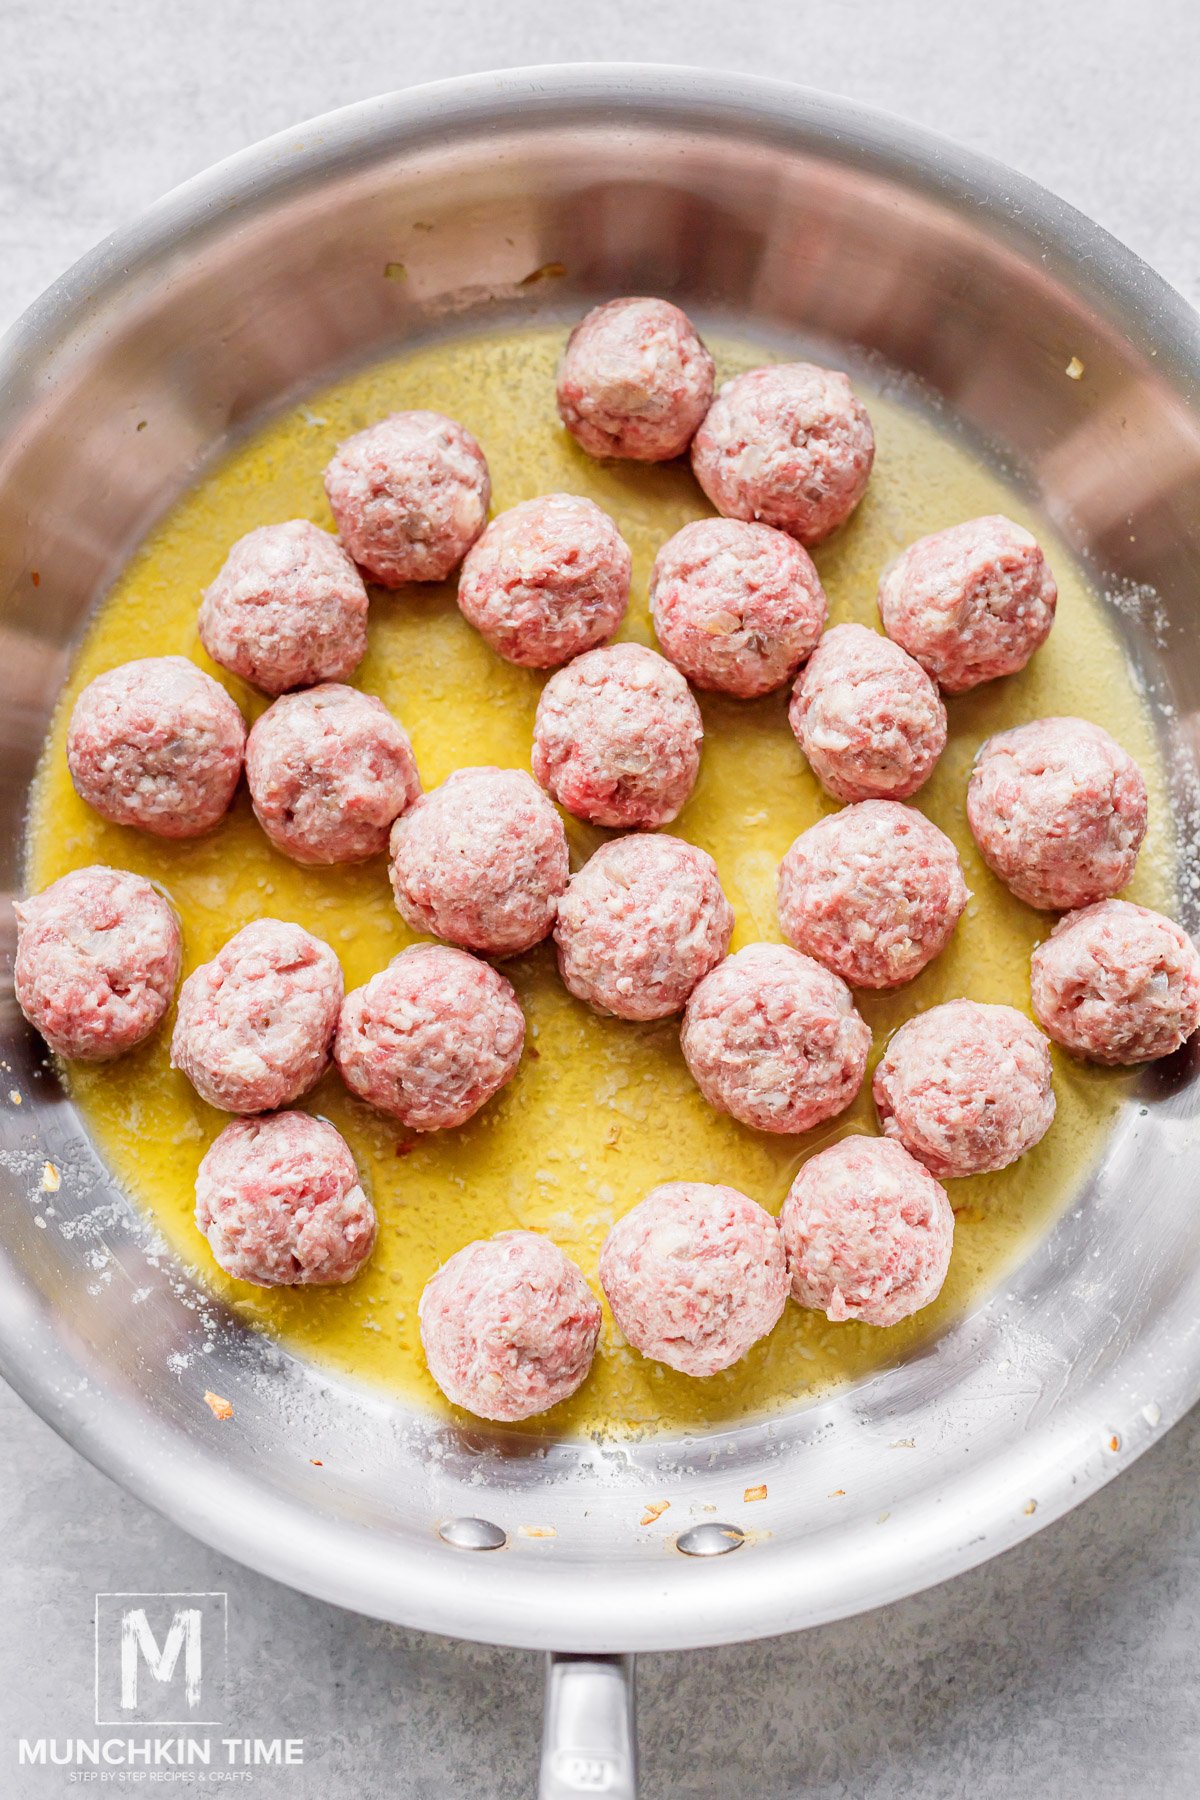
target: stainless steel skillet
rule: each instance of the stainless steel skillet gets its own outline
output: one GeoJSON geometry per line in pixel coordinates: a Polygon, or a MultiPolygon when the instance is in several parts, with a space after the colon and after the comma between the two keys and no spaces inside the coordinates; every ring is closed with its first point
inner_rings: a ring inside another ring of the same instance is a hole
{"type": "MultiPolygon", "coordinates": [[[[1018,176],[849,102],[746,78],[626,65],[545,69],[466,79],[362,104],[273,139],[187,185],[76,266],[24,318],[0,349],[0,855],[13,891],[26,784],[81,621],[149,524],[237,434],[338,372],[414,339],[633,290],[671,295],[700,316],[907,374],[982,442],[996,446],[1110,590],[1133,667],[1154,697],[1176,779],[1181,844],[1196,831],[1200,541],[1200,339],[1194,315],[1154,274],[1095,226],[1018,176]],[[404,261],[406,281],[381,279],[387,262],[404,261]]],[[[1151,1443],[1200,1392],[1200,1211],[1196,1194],[1198,1085],[1187,1061],[1151,1070],[1125,1108],[1098,1168],[1080,1172],[1079,1203],[986,1305],[902,1367],[781,1421],[627,1449],[464,1433],[285,1357],[226,1318],[148,1238],[105,1173],[6,994],[0,1004],[0,1363],[15,1387],[97,1465],[202,1538],[277,1578],[364,1612],[456,1635],[595,1655],[726,1641],[806,1626],[887,1601],[983,1560],[1064,1512],[1151,1443]],[[236,1420],[217,1430],[195,1393],[201,1356],[205,1384],[234,1399],[236,1420]],[[671,1496],[665,1522],[642,1525],[646,1499],[671,1496]],[[47,1158],[65,1172],[58,1194],[40,1185],[47,1158]],[[766,1478],[769,1498],[747,1509],[742,1489],[766,1478]]],[[[621,1791],[628,1717],[611,1663],[554,1666],[549,1791],[621,1791]],[[602,1710],[600,1723],[580,1725],[579,1692],[602,1710]]],[[[1185,922],[1200,919],[1185,883],[1185,922]]]]}

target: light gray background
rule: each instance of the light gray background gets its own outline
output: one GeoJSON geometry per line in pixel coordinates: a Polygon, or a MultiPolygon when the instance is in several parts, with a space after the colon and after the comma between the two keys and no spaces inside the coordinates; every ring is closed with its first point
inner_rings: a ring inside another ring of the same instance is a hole
{"type": "MultiPolygon", "coordinates": [[[[895,110],[1019,166],[1106,224],[1194,300],[1200,298],[1196,83],[1200,14],[1193,0],[593,0],[416,0],[0,0],[0,325],[105,232],[205,165],[291,122],[376,92],[463,72],[552,60],[675,60],[794,78],[895,110]]],[[[1200,1789],[1200,1418],[1196,1413],[1118,1481],[1062,1522],[985,1569],[887,1611],[802,1636],[710,1652],[645,1658],[641,1668],[641,1729],[646,1800],[771,1800],[784,1796],[1001,1800],[1195,1796],[1200,1789]]],[[[0,1387],[0,1796],[68,1793],[66,1771],[17,1773],[16,1737],[90,1731],[93,1597],[97,1589],[229,1590],[232,1716],[245,1734],[306,1736],[306,1768],[260,1777],[258,1792],[306,1800],[530,1795],[534,1787],[541,1661],[383,1627],[298,1597],[208,1552],[111,1486],[0,1387]]]]}

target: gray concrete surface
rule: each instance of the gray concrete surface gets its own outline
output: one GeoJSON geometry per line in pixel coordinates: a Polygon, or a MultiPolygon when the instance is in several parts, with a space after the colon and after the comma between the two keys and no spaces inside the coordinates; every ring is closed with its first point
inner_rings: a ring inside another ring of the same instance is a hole
{"type": "MultiPolygon", "coordinates": [[[[564,0],[209,0],[202,5],[156,0],[4,0],[0,10],[0,325],[107,230],[207,163],[297,119],[385,89],[465,71],[551,60],[676,60],[787,76],[886,106],[1019,166],[1106,223],[1194,299],[1200,298],[1195,82],[1200,22],[1193,0],[991,0],[658,0],[601,0],[587,11],[564,0]]],[[[643,1662],[640,1679],[646,1800],[770,1800],[809,1795],[825,1800],[1005,1800],[1195,1796],[1200,1784],[1200,1416],[1194,1415],[1115,1484],[1044,1534],[984,1569],[891,1609],[803,1636],[643,1662]]],[[[112,1487],[0,1388],[0,1796],[36,1800],[72,1790],[66,1771],[17,1769],[17,1738],[91,1732],[93,1597],[98,1590],[228,1590],[233,1711],[245,1736],[306,1738],[305,1766],[258,1775],[257,1790],[286,1800],[507,1798],[532,1793],[540,1702],[539,1659],[381,1627],[289,1593],[215,1556],[112,1487]]]]}

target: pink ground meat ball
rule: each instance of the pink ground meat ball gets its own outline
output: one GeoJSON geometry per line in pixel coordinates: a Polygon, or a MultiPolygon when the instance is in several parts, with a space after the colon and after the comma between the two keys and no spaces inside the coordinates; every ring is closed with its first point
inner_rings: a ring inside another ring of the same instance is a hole
{"type": "Polygon", "coordinates": [[[667,301],[650,298],[619,298],[592,309],[571,333],[557,375],[557,406],[563,423],[589,455],[652,462],[672,459],[685,451],[712,402],[714,362],[686,315],[667,301]]]}
{"type": "Polygon", "coordinates": [[[274,846],[298,864],[319,865],[362,861],[385,850],[393,823],[419,797],[421,786],[408,734],[378,698],[339,684],[327,684],[277,699],[255,723],[247,745],[246,770],[255,816],[274,846]]]}
{"type": "Polygon", "coordinates": [[[797,1175],[779,1218],[790,1269],[793,1296],[802,1307],[824,1312],[831,1321],[854,1320],[877,1327],[889,1327],[935,1300],[944,1283],[953,1247],[954,1219],[946,1192],[927,1170],[899,1144],[887,1139],[850,1135],[809,1159],[797,1175]]]}
{"type": "Polygon", "coordinates": [[[732,1366],[774,1328],[786,1304],[789,1285],[784,1247],[776,1220],[761,1207],[732,1187],[679,1180],[659,1186],[610,1229],[600,1254],[599,1275],[615,1320],[629,1343],[645,1356],[693,1377],[706,1377],[732,1366]]]}
{"type": "Polygon", "coordinates": [[[816,644],[827,617],[827,599],[812,561],[800,543],[769,526],[732,519],[701,519],[684,526],[659,550],[651,576],[649,596],[656,633],[665,655],[697,685],[745,698],[761,696],[787,683],[816,644]]]}
{"type": "Polygon", "coordinates": [[[650,828],[673,821],[690,794],[698,774],[703,727],[700,711],[682,675],[662,656],[638,644],[626,643],[587,652],[550,678],[543,690],[535,720],[532,765],[536,778],[569,813],[595,824],[618,828],[650,828]]]}
{"type": "Polygon", "coordinates": [[[421,1337],[430,1372],[441,1391],[455,1405],[491,1421],[514,1422],[545,1411],[574,1394],[590,1372],[601,1321],[601,1308],[579,1269],[549,1239],[526,1231],[505,1231],[488,1240],[476,1240],[454,1254],[426,1284],[419,1307],[421,1337]]]}
{"type": "Polygon", "coordinates": [[[548,935],[569,876],[568,846],[560,817],[526,772],[485,766],[458,770],[398,820],[391,837],[391,880],[398,910],[411,928],[488,955],[505,956],[525,952],[548,935]]]}
{"type": "Polygon", "coordinates": [[[747,1125],[773,1133],[801,1133],[841,1112],[853,1101],[862,1084],[871,1036],[844,983],[823,966],[785,946],[757,943],[730,956],[699,983],[687,1003],[681,1037],[682,1050],[692,1076],[709,1104],[747,1125]]]}
{"type": "Polygon", "coordinates": [[[911,980],[945,947],[970,897],[953,842],[914,808],[887,800],[859,802],[823,819],[796,838],[780,864],[777,902],[780,924],[790,943],[832,969],[853,987],[889,988],[911,980]]]}
{"type": "Polygon", "coordinates": [[[354,563],[331,535],[303,519],[255,528],[234,544],[214,582],[205,591],[198,619],[199,636],[211,659],[270,695],[350,676],[366,653],[368,594],[354,563]]]}
{"type": "Polygon", "coordinates": [[[80,797],[105,819],[171,839],[190,839],[211,830],[228,811],[241,773],[247,731],[239,709],[218,683],[183,656],[167,656],[134,660],[94,678],[77,697],[68,726],[65,749],[72,780],[80,797]]]}
{"type": "Polygon", "coordinates": [[[520,1062],[526,1023],[512,984],[485,962],[445,945],[416,945],[400,953],[387,968],[345,998],[333,1051],[341,1074],[350,1092],[418,1132],[457,1127],[474,1115],[510,1079],[520,1062]]]}
{"type": "Polygon", "coordinates": [[[325,472],[325,488],[343,545],[374,582],[391,589],[412,582],[441,581],[450,574],[485,527],[491,491],[487,463],[477,440],[460,424],[434,411],[416,410],[393,414],[342,443],[325,472]]]}
{"type": "Polygon", "coordinates": [[[568,991],[597,1010],[630,1020],[658,1019],[680,1010],[699,981],[726,956],[735,919],[721,886],[716,864],[708,854],[683,840],[665,835],[627,836],[603,844],[572,879],[559,905],[555,933],[560,973],[568,991]]]}
{"type": "Polygon", "coordinates": [[[1147,825],[1148,800],[1145,782],[1136,764],[1104,729],[1082,719],[1052,717],[1035,721],[988,739],[978,754],[968,788],[967,809],[969,824],[985,862],[1019,899],[1040,909],[1069,910],[1115,894],[1131,878],[1147,825]]]}
{"type": "Polygon", "coordinates": [[[589,499],[556,492],[518,504],[495,518],[465,557],[457,598],[462,613],[499,655],[516,664],[534,668],[551,668],[606,640],[619,626],[628,605],[632,557],[613,520],[589,499]]]}
{"type": "Polygon", "coordinates": [[[1171,1055],[1200,1027],[1200,955],[1190,937],[1175,922],[1149,909],[1119,900],[1106,900],[1067,915],[1032,955],[1031,974],[1033,1010],[1045,1030],[1061,1045],[1080,1056],[1104,1064],[1134,1064],[1171,1055]]]}
{"type": "Polygon", "coordinates": [[[848,518],[863,497],[873,464],[875,445],[870,419],[844,374],[802,362],[761,367],[725,382],[692,442],[692,464],[697,480],[717,510],[729,518],[759,521],[787,532],[807,546],[820,543],[848,518]]]}
{"type": "Polygon", "coordinates": [[[909,1020],[894,1034],[874,1074],[874,1097],[882,1130],[941,1179],[991,1172],[1007,1167],[1044,1136],[1056,1115],[1049,1043],[1024,1015],[1012,1008],[960,999],[935,1007],[909,1020]]]}
{"type": "Polygon", "coordinates": [[[915,793],[928,779],[947,742],[947,714],[936,685],[914,659],[887,638],[860,625],[847,622],[826,632],[797,680],[789,712],[791,727],[815,775],[829,793],[845,803],[880,798],[903,800],[915,793]]]}
{"type": "Polygon", "coordinates": [[[372,1251],[376,1233],[376,1214],[362,1187],[352,1151],[330,1123],[301,1112],[291,1111],[231,1122],[216,1139],[198,1167],[195,1220],[220,1267],[236,1279],[264,1287],[304,1285],[341,1285],[352,1279],[372,1251]]]}
{"type": "Polygon", "coordinates": [[[180,970],[182,933],[172,905],[150,882],[137,875],[100,865],[73,871],[23,902],[13,903],[18,929],[13,983],[21,1011],[55,1053],[77,1060],[101,1061],[133,1049],[155,1030],[168,1008],[180,970]]]}
{"type": "Polygon", "coordinates": [[[343,994],[342,968],[331,948],[297,924],[268,918],[253,921],[229,939],[212,961],[195,969],[181,989],[171,1049],[172,1065],[183,1072],[208,1104],[230,1112],[253,1114],[286,1106],[308,1091],[326,1070],[343,994]]]}
{"type": "Polygon", "coordinates": [[[878,604],[886,632],[924,667],[946,692],[956,693],[1022,669],[1049,634],[1054,618],[1058,589],[1041,550],[1031,533],[999,514],[974,519],[916,541],[885,570],[880,582],[878,604]]]}

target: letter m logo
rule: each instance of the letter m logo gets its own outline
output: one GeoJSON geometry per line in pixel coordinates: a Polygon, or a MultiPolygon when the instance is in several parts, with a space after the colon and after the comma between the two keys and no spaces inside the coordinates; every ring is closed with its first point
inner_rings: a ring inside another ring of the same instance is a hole
{"type": "Polygon", "coordinates": [[[223,1723],[227,1624],[226,1594],[98,1594],[96,1598],[96,1724],[141,1723],[198,1725],[223,1723]]]}
{"type": "Polygon", "coordinates": [[[202,1667],[202,1613],[195,1607],[176,1609],[164,1643],[160,1651],[143,1606],[124,1610],[121,1628],[121,1709],[137,1716],[139,1667],[143,1660],[150,1676],[159,1684],[172,1681],[182,1648],[184,1655],[184,1691],[188,1709],[196,1709],[200,1704],[202,1667]]]}

